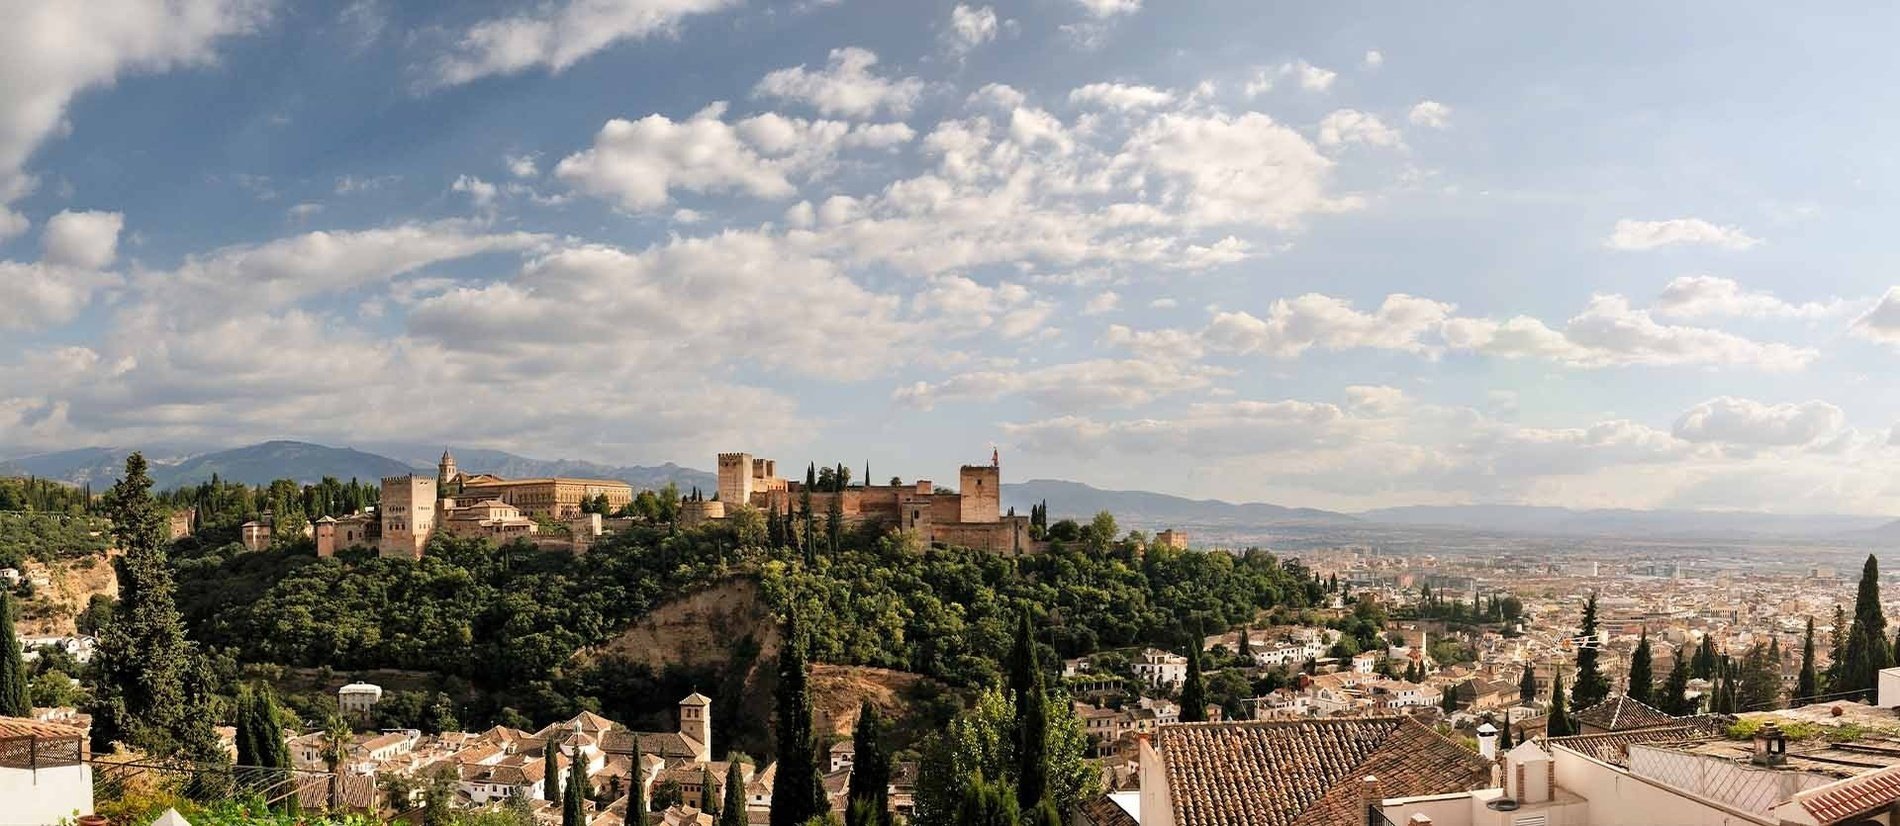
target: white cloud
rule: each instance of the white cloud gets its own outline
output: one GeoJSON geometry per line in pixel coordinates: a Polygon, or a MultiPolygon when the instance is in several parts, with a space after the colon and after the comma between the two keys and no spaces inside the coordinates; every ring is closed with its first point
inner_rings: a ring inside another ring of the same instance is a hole
{"type": "Polygon", "coordinates": [[[1424,100],[1414,105],[1408,112],[1408,119],[1411,124],[1427,128],[1442,129],[1448,127],[1452,108],[1435,100],[1424,100]]]}
{"type": "Polygon", "coordinates": [[[344,175],[337,179],[333,190],[338,195],[377,190],[396,183],[400,180],[400,176],[395,175],[375,176],[362,176],[344,175]]]}
{"type": "Polygon", "coordinates": [[[1294,358],[1314,347],[1329,350],[1369,348],[1429,353],[1433,348],[1421,339],[1441,326],[1451,315],[1454,305],[1401,294],[1389,295],[1377,310],[1370,313],[1358,311],[1346,300],[1311,292],[1293,299],[1279,299],[1272,303],[1265,320],[1244,312],[1217,312],[1202,336],[1213,349],[1239,354],[1262,353],[1277,358],[1294,358]]]}
{"type": "Polygon", "coordinates": [[[531,178],[539,174],[537,156],[532,154],[524,155],[510,155],[505,157],[506,166],[511,176],[518,178],[531,178]]]}
{"type": "Polygon", "coordinates": [[[1384,62],[1384,56],[1379,50],[1368,50],[1362,58],[1362,65],[1368,69],[1376,69],[1381,67],[1384,62]]]}
{"type": "Polygon", "coordinates": [[[483,20],[461,32],[451,53],[439,57],[432,68],[433,81],[440,85],[457,85],[492,75],[508,75],[541,68],[557,73],[619,42],[671,34],[688,17],[714,12],[735,5],[737,0],[570,0],[550,5],[541,5],[528,12],[483,20]]]}
{"type": "Polygon", "coordinates": [[[1007,396],[1020,396],[1041,407],[1060,410],[1132,406],[1146,403],[1165,396],[1207,388],[1221,372],[1211,368],[1137,359],[1097,359],[1021,370],[982,370],[960,374],[937,383],[919,382],[895,390],[893,400],[908,406],[927,410],[941,403],[991,401],[1007,396]]]}
{"type": "Polygon", "coordinates": [[[1789,303],[1765,291],[1748,291],[1732,279],[1704,275],[1676,277],[1665,287],[1656,304],[1656,312],[1663,315],[1681,317],[1729,316],[1758,318],[1777,317],[1817,318],[1842,312],[1846,303],[1836,299],[1825,302],[1789,303]]]}
{"type": "Polygon", "coordinates": [[[1120,304],[1120,296],[1113,291],[1103,291],[1090,298],[1085,304],[1082,311],[1083,315],[1099,315],[1114,311],[1120,304]]]}
{"type": "Polygon", "coordinates": [[[1900,286],[1887,290],[1876,304],[1854,320],[1850,326],[1850,333],[1862,339],[1900,346],[1900,286]]]}
{"type": "Polygon", "coordinates": [[[42,230],[42,257],[37,263],[0,261],[0,294],[7,298],[0,302],[0,330],[45,328],[70,321],[91,302],[99,290],[119,283],[119,277],[104,271],[116,258],[117,244],[124,220],[117,212],[66,212],[51,217],[42,230]]]}
{"type": "Polygon", "coordinates": [[[99,271],[109,266],[116,259],[118,238],[123,227],[123,215],[116,212],[81,212],[63,211],[48,220],[42,234],[42,261],[51,265],[99,271]]]}
{"type": "Polygon", "coordinates": [[[302,202],[289,207],[286,211],[287,218],[294,223],[306,223],[325,209],[324,204],[313,202],[302,202]]]}
{"type": "Polygon", "coordinates": [[[1391,147],[1401,145],[1400,133],[1383,123],[1376,115],[1350,109],[1339,109],[1326,115],[1320,123],[1317,137],[1319,145],[1326,147],[1336,147],[1346,144],[1363,144],[1372,146],[1391,147]]]}
{"type": "Polygon", "coordinates": [[[1172,93],[1149,86],[1112,83],[1094,83],[1072,90],[1068,96],[1072,104],[1089,105],[1121,110],[1132,110],[1161,107],[1172,103],[1174,99],[1172,93]]]}
{"type": "Polygon", "coordinates": [[[1617,222],[1611,234],[1603,243],[1611,249],[1630,251],[1643,251],[1671,245],[1709,245],[1736,250],[1743,250],[1761,243],[1759,239],[1752,237],[1737,227],[1716,225],[1698,218],[1680,218],[1655,221],[1623,219],[1617,222]]]}
{"type": "Polygon", "coordinates": [[[819,171],[837,152],[851,147],[884,148],[911,140],[915,135],[904,123],[852,125],[837,121],[810,121],[766,113],[731,124],[722,120],[724,105],[713,105],[679,123],[657,113],[633,122],[615,118],[601,128],[592,147],[564,158],[554,168],[555,176],[580,191],[612,200],[627,210],[644,211],[666,206],[674,189],[698,192],[738,192],[761,198],[786,198],[797,192],[791,177],[819,171]]]}
{"type": "Polygon", "coordinates": [[[1672,432],[1675,437],[1692,442],[1713,442],[1747,446],[1780,447],[1810,445],[1840,431],[1846,421],[1842,409],[1826,402],[1814,400],[1798,404],[1784,403],[1770,405],[1749,399],[1723,396],[1700,403],[1684,413],[1676,420],[1672,432]]]}
{"type": "Polygon", "coordinates": [[[1274,86],[1274,75],[1266,68],[1258,68],[1243,85],[1243,94],[1250,99],[1270,91],[1274,86]]]}
{"type": "Polygon", "coordinates": [[[1382,385],[1354,385],[1345,387],[1346,409],[1356,414],[1379,416],[1391,415],[1400,411],[1408,402],[1406,395],[1401,389],[1382,385]]]}
{"type": "MultiPolygon", "coordinates": [[[[1024,286],[1007,282],[991,287],[958,274],[934,278],[932,284],[913,299],[913,306],[921,316],[933,318],[942,325],[944,336],[967,335],[976,331],[992,331],[1003,339],[1020,339],[1042,331],[1055,309],[1051,303],[1038,299],[1024,286]]],[[[846,219],[838,218],[830,222],[837,223],[846,219]]]]}
{"type": "Polygon", "coordinates": [[[754,88],[754,95],[801,102],[810,105],[822,114],[867,119],[882,110],[897,116],[907,115],[923,91],[924,83],[913,76],[894,80],[875,75],[869,70],[878,63],[877,54],[855,46],[831,50],[827,66],[820,70],[809,70],[803,65],[776,70],[766,75],[754,88]]]}
{"type": "Polygon", "coordinates": [[[493,206],[500,192],[494,184],[473,176],[459,175],[451,186],[451,191],[467,194],[475,207],[479,210],[485,210],[493,206]]]}
{"type": "Polygon", "coordinates": [[[112,84],[120,75],[207,64],[213,60],[215,44],[222,38],[251,32],[265,17],[264,3],[249,0],[101,0],[94,2],[29,3],[27,7],[9,5],[0,34],[0,116],[0,241],[27,229],[28,221],[7,207],[34,189],[35,181],[23,168],[40,143],[71,126],[66,120],[69,103],[83,91],[112,84]]]}
{"type": "Polygon", "coordinates": [[[1337,72],[1318,67],[1301,60],[1283,67],[1282,74],[1289,74],[1296,78],[1303,90],[1317,92],[1329,90],[1337,76],[1337,72]]]}
{"type": "Polygon", "coordinates": [[[1141,10],[1143,4],[1142,0],[1073,0],[1081,9],[1093,18],[1104,19],[1135,13],[1141,10]]]}
{"type": "Polygon", "coordinates": [[[971,7],[960,3],[952,9],[950,28],[951,46],[954,52],[962,53],[995,39],[999,27],[998,18],[992,6],[971,7]]]}
{"type": "Polygon", "coordinates": [[[1167,199],[1179,205],[1195,221],[1220,224],[1247,223],[1288,229],[1310,214],[1342,211],[1359,206],[1355,199],[1330,197],[1325,191],[1325,183],[1333,164],[1295,131],[1256,111],[1236,116],[1219,113],[1204,115],[1166,114],[1150,122],[1130,136],[1123,153],[1146,164],[1159,179],[1167,199]]]}

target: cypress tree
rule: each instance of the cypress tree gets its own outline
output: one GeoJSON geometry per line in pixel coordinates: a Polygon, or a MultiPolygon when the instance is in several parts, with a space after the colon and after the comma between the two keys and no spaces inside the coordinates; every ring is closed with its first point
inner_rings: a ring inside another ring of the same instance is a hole
{"type": "Polygon", "coordinates": [[[862,703],[857,724],[853,734],[854,753],[848,792],[846,826],[884,826],[889,822],[888,789],[891,780],[892,760],[884,745],[886,727],[876,706],[867,700],[862,703]]]}
{"type": "Polygon", "coordinates": [[[709,767],[702,766],[702,774],[700,790],[700,806],[701,810],[716,820],[719,802],[714,793],[715,784],[709,767]]]}
{"type": "Polygon", "coordinates": [[[1801,666],[1794,691],[1792,706],[1797,707],[1809,704],[1818,694],[1817,676],[1815,667],[1814,624],[1811,616],[1807,618],[1802,651],[1801,666]]]}
{"type": "Polygon", "coordinates": [[[1859,692],[1869,695],[1875,689],[1879,671],[1891,665],[1891,647],[1885,633],[1886,622],[1880,605],[1877,558],[1870,553],[1865,563],[1858,589],[1854,614],[1843,654],[1841,685],[1830,688],[1835,692],[1859,692]]]}
{"type": "Polygon", "coordinates": [[[1049,721],[1049,703],[1041,671],[1037,668],[1032,686],[1024,695],[1023,701],[1017,710],[1018,723],[1017,764],[1017,804],[1023,808],[1032,809],[1043,802],[1048,791],[1049,756],[1048,751],[1049,721]]]}
{"type": "Polygon", "coordinates": [[[1645,627],[1642,631],[1639,642],[1632,655],[1632,662],[1629,670],[1628,685],[1625,693],[1628,698],[1654,706],[1654,686],[1652,654],[1645,627]]]}
{"type": "Polygon", "coordinates": [[[1008,684],[1011,700],[1020,707],[1026,694],[1034,687],[1038,669],[1029,609],[1025,607],[1019,614],[1019,620],[1008,661],[1008,684]]]}
{"type": "Polygon", "coordinates": [[[1593,592],[1587,602],[1583,613],[1578,652],[1576,657],[1577,673],[1570,699],[1573,708],[1580,710],[1593,706],[1607,698],[1609,690],[1608,678],[1598,669],[1597,626],[1597,595],[1593,592]]]}
{"type": "Polygon", "coordinates": [[[1500,729],[1497,746],[1500,755],[1513,747],[1512,736],[1511,734],[1512,726],[1507,716],[1504,726],[1500,729]]]}
{"type": "Polygon", "coordinates": [[[255,692],[250,685],[240,684],[237,689],[234,705],[234,715],[236,764],[242,766],[259,766],[264,765],[260,756],[261,746],[256,715],[255,692]]]}
{"type": "Polygon", "coordinates": [[[723,801],[717,826],[748,826],[747,808],[744,778],[744,765],[737,754],[728,755],[728,771],[725,784],[723,801]]]}
{"type": "Polygon", "coordinates": [[[1242,625],[1237,648],[1237,652],[1240,657],[1251,660],[1252,655],[1252,651],[1250,635],[1250,625],[1242,625]]]}
{"type": "MultiPolygon", "coordinates": [[[[587,826],[584,804],[587,785],[583,758],[578,755],[570,763],[562,809],[562,826],[587,826]]],[[[644,823],[644,816],[640,815],[638,822],[644,823]]]]}
{"type": "Polygon", "coordinates": [[[1005,784],[988,782],[979,772],[970,777],[964,787],[964,795],[959,805],[955,822],[961,826],[1020,826],[1019,808],[1013,793],[1005,784]]]}
{"type": "Polygon", "coordinates": [[[1574,734],[1565,706],[1565,700],[1560,673],[1553,675],[1551,707],[1547,720],[1546,732],[1548,737],[1560,737],[1574,734]]]}
{"type": "MultiPolygon", "coordinates": [[[[550,733],[544,746],[544,780],[543,799],[551,803],[559,803],[563,802],[561,777],[557,757],[558,752],[557,733],[550,733]]],[[[640,770],[638,759],[636,738],[636,758],[632,769],[637,784],[640,770]]]]}
{"type": "Polygon", "coordinates": [[[98,675],[91,712],[94,751],[110,751],[112,742],[120,741],[160,758],[184,753],[192,759],[213,762],[223,759],[223,749],[218,745],[196,647],[189,642],[174,597],[175,586],[164,549],[167,526],[151,495],[152,484],[143,455],[136,452],[127,457],[125,474],[105,497],[115,542],[123,554],[115,562],[121,602],[100,636],[95,661],[98,675]]]}
{"type": "Polygon", "coordinates": [[[1659,702],[1658,708],[1672,715],[1683,716],[1693,714],[1695,710],[1692,703],[1687,697],[1688,683],[1690,676],[1689,667],[1681,648],[1677,649],[1671,671],[1666,679],[1659,702]]]}
{"type": "Polygon", "coordinates": [[[1519,685],[1520,703],[1531,703],[1537,698],[1537,691],[1534,664],[1526,663],[1520,678],[1519,685]]]}
{"type": "Polygon", "coordinates": [[[1207,701],[1201,663],[1200,635],[1197,631],[1187,648],[1187,670],[1181,693],[1181,705],[1180,722],[1205,722],[1207,701]]]}
{"type": "Polygon", "coordinates": [[[32,709],[28,679],[23,657],[15,630],[11,595],[4,590],[0,590],[0,716],[17,717],[32,717],[32,709]]]}
{"type": "Polygon", "coordinates": [[[828,810],[818,767],[808,686],[809,677],[805,657],[805,641],[795,610],[788,610],[779,657],[777,702],[777,729],[778,763],[773,785],[770,826],[798,826],[828,810]]]}
{"type": "Polygon", "coordinates": [[[1830,692],[1841,684],[1841,672],[1845,658],[1845,643],[1849,627],[1842,606],[1838,604],[1834,606],[1830,636],[1830,663],[1825,673],[1825,685],[1830,692]]]}

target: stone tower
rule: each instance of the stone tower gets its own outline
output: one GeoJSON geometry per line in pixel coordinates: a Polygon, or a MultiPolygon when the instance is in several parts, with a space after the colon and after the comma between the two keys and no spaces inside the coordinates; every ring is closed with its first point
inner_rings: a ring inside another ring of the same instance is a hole
{"type": "Polygon", "coordinates": [[[754,464],[752,455],[747,453],[720,453],[717,460],[718,498],[729,507],[749,504],[753,490],[754,464]]]}
{"type": "Polygon", "coordinates": [[[433,479],[411,475],[384,478],[381,485],[380,516],[382,532],[379,548],[379,556],[419,559],[436,526],[437,482],[433,479]]]}
{"type": "Polygon", "coordinates": [[[438,489],[445,494],[451,489],[451,484],[456,481],[459,477],[456,461],[450,452],[446,448],[439,462],[437,482],[438,489]]]}
{"type": "Polygon", "coordinates": [[[959,476],[960,523],[994,523],[1000,520],[1000,466],[994,462],[990,465],[966,465],[961,468],[959,476]]]}
{"type": "Polygon", "coordinates": [[[698,693],[694,692],[680,702],[680,734],[698,743],[698,753],[695,757],[702,762],[710,762],[712,757],[712,725],[710,705],[710,699],[698,693]]]}
{"type": "Polygon", "coordinates": [[[330,557],[335,554],[336,544],[337,520],[327,515],[318,519],[313,523],[314,535],[317,557],[330,557]]]}

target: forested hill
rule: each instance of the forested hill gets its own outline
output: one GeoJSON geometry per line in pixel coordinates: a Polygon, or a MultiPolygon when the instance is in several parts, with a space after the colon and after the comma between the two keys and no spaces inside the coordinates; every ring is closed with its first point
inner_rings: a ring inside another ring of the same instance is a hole
{"type": "Polygon", "coordinates": [[[1256,527],[1280,524],[1352,524],[1358,520],[1345,514],[1310,508],[1292,508],[1266,503],[1233,503],[1217,500],[1200,500],[1144,491],[1106,490],[1071,481],[1040,479],[1003,485],[1003,504],[1025,514],[1031,505],[1047,501],[1051,515],[1084,520],[1098,512],[1108,511],[1130,526],[1154,528],[1204,526],[1256,527]]]}

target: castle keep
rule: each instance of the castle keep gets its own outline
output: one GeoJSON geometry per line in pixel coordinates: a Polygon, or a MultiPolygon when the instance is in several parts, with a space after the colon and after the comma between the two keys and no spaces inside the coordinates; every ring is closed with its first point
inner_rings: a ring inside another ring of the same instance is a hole
{"type": "MultiPolygon", "coordinates": [[[[941,491],[928,479],[909,484],[872,485],[868,479],[839,491],[809,490],[812,513],[822,515],[830,512],[835,499],[847,523],[872,522],[899,530],[914,531],[924,543],[1010,553],[1034,551],[1028,517],[1002,513],[1000,502],[1000,459],[993,451],[991,464],[961,466],[956,492],[941,491]]],[[[704,514],[704,518],[724,518],[729,507],[740,504],[785,515],[800,507],[807,492],[804,482],[777,477],[775,460],[756,458],[746,453],[723,453],[718,455],[718,502],[705,504],[723,505],[704,514]]]]}

